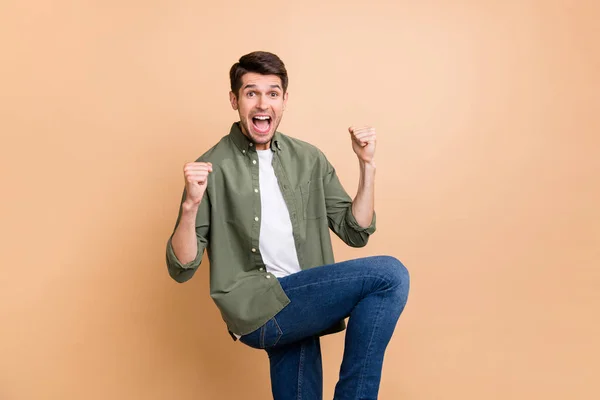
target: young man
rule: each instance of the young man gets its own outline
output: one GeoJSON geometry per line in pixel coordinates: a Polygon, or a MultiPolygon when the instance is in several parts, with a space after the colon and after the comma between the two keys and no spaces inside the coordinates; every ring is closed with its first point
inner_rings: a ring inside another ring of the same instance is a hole
{"type": "Polygon", "coordinates": [[[332,165],[316,147],[277,131],[288,99],[288,76],[283,62],[273,53],[255,52],[243,56],[230,70],[230,101],[240,120],[233,124],[229,133],[196,161],[184,165],[185,188],[175,228],[167,244],[167,262],[170,276],[178,282],[189,281],[200,264],[205,248],[210,260],[210,291],[233,339],[255,348],[266,350],[270,361],[272,391],[275,400],[298,399],[318,400],[322,398],[322,373],[320,336],[346,329],[344,319],[349,316],[339,380],[335,389],[335,399],[377,399],[384,353],[408,297],[409,276],[405,267],[394,257],[379,256],[334,263],[329,228],[349,246],[363,247],[375,229],[374,192],[376,135],[374,128],[349,128],[350,142],[359,162],[360,174],[358,191],[353,201],[343,188],[332,165]]]}

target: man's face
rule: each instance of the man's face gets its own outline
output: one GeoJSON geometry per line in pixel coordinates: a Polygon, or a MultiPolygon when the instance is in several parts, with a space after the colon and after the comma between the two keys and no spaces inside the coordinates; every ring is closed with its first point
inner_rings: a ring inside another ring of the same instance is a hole
{"type": "Polygon", "coordinates": [[[230,92],[230,100],[233,109],[238,111],[241,123],[242,131],[251,141],[255,143],[258,150],[264,150],[269,148],[271,140],[280,123],[287,101],[288,93],[284,94],[280,78],[275,75],[263,75],[255,73],[245,73],[242,78],[242,85],[237,96],[232,92],[230,92]]]}

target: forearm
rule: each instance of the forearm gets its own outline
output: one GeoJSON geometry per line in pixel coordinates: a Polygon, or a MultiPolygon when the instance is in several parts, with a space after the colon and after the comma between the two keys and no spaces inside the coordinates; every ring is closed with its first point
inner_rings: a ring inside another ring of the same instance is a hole
{"type": "Polygon", "coordinates": [[[352,213],[359,225],[364,228],[369,227],[372,221],[374,212],[374,194],[375,174],[376,168],[374,162],[368,163],[359,160],[360,170],[360,175],[357,193],[352,204],[352,213]]]}
{"type": "Polygon", "coordinates": [[[198,247],[196,231],[196,218],[198,210],[198,205],[189,204],[185,202],[182,205],[182,212],[180,220],[171,240],[173,251],[178,260],[183,264],[187,264],[195,259],[198,251],[198,247]]]}

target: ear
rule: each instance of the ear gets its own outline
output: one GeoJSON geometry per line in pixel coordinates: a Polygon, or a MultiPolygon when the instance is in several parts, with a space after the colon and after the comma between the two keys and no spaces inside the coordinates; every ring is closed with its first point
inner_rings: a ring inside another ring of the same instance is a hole
{"type": "Polygon", "coordinates": [[[230,91],[229,94],[231,106],[232,106],[233,110],[237,110],[238,108],[237,96],[232,92],[234,91],[230,91]]]}
{"type": "Polygon", "coordinates": [[[286,108],[289,95],[289,92],[287,92],[284,94],[283,101],[283,110],[287,109],[286,108]]]}

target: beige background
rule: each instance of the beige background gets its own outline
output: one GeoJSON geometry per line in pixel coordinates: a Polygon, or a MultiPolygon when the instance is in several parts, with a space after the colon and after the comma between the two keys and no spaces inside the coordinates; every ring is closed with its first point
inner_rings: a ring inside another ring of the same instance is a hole
{"type": "MultiPolygon", "coordinates": [[[[163,248],[174,223],[183,183],[181,169],[225,135],[236,116],[228,104],[228,69],[241,55],[259,48],[280,54],[290,73],[290,101],[280,130],[316,144],[328,155],[350,194],[356,190],[358,170],[346,129],[350,124],[373,124],[379,130],[377,193],[378,231],[365,249],[352,250],[335,241],[337,260],[384,253],[398,256],[412,272],[412,294],[386,356],[380,399],[598,399],[600,360],[599,286],[600,234],[600,56],[598,1],[386,1],[291,2],[107,1],[2,1],[0,12],[1,251],[0,300],[0,399],[269,399],[267,356],[231,341],[208,294],[206,265],[190,282],[179,286],[167,276],[163,248]]],[[[342,353],[343,334],[324,338],[325,398],[331,398],[342,353]]]]}

